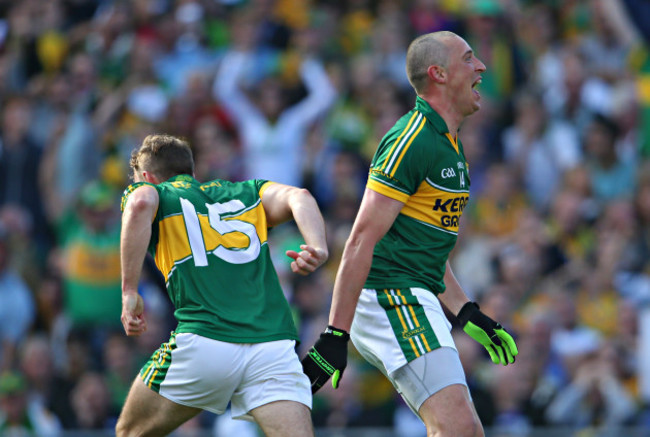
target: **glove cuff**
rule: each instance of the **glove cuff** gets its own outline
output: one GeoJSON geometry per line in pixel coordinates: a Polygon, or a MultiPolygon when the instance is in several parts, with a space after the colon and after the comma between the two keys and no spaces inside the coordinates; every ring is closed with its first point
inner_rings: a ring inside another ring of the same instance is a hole
{"type": "Polygon", "coordinates": [[[339,329],[331,325],[328,325],[326,329],[323,333],[323,334],[331,337],[337,339],[339,339],[346,342],[349,340],[350,336],[348,332],[344,330],[339,329]]]}
{"type": "Polygon", "coordinates": [[[475,302],[470,301],[465,303],[459,312],[457,317],[462,328],[464,328],[467,323],[475,313],[480,311],[479,305],[475,302]]]}

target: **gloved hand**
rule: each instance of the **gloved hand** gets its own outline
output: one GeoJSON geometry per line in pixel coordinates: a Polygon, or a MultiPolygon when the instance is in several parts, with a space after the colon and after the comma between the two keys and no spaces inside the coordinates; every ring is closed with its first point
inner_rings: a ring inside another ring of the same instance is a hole
{"type": "Polygon", "coordinates": [[[474,302],[467,302],[458,313],[457,317],[464,330],[467,334],[486,348],[494,364],[502,363],[504,366],[515,361],[515,357],[518,353],[517,347],[513,338],[502,326],[480,311],[478,304],[474,302]]]}
{"type": "Polygon", "coordinates": [[[337,389],[347,363],[347,346],[350,336],[346,331],[340,330],[332,326],[328,326],[306,356],[302,360],[303,371],[310,379],[312,386],[312,394],[317,391],[332,377],[332,386],[337,389]]]}

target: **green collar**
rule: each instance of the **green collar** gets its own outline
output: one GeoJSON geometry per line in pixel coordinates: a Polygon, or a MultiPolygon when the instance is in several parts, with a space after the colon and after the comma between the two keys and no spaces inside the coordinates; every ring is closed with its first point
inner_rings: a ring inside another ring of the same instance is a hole
{"type": "Polygon", "coordinates": [[[426,118],[434,127],[440,134],[450,133],[446,123],[438,113],[422,98],[418,96],[416,99],[415,109],[422,113],[426,118]]]}
{"type": "Polygon", "coordinates": [[[180,174],[182,175],[177,175],[170,178],[165,182],[167,182],[182,181],[192,183],[198,183],[193,177],[185,174],[180,174]]]}

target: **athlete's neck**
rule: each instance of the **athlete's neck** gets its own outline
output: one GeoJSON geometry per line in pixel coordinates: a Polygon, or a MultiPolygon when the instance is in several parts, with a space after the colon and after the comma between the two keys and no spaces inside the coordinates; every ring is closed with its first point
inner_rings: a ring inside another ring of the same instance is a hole
{"type": "Polygon", "coordinates": [[[419,96],[426,101],[440,116],[445,122],[450,134],[454,139],[456,137],[460,126],[464,118],[464,117],[455,110],[451,99],[445,98],[439,98],[438,96],[426,95],[419,96]]]}

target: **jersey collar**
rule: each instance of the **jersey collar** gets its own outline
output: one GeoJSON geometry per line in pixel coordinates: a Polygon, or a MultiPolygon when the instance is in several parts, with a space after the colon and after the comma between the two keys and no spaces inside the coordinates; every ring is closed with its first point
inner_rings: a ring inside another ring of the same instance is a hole
{"type": "Polygon", "coordinates": [[[169,182],[178,181],[183,181],[191,183],[198,183],[193,177],[185,174],[180,174],[182,175],[177,175],[170,178],[165,182],[169,182]]]}
{"type": "Polygon", "coordinates": [[[442,118],[425,100],[418,96],[416,99],[415,109],[423,114],[426,118],[434,127],[440,134],[445,134],[449,132],[446,122],[442,118]]]}
{"type": "Polygon", "coordinates": [[[416,99],[415,109],[423,114],[427,120],[431,123],[436,131],[447,138],[457,154],[460,154],[457,138],[452,137],[449,131],[446,123],[442,118],[425,100],[418,96],[416,99]]]}

